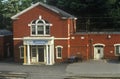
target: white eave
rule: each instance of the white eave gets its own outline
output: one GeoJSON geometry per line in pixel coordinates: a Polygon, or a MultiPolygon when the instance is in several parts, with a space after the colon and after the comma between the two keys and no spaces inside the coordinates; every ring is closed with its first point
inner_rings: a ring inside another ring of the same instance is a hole
{"type": "MultiPolygon", "coordinates": [[[[26,9],[22,11],[11,17],[11,19],[15,20],[16,19],[20,19],[18,17],[28,11],[39,5],[40,5],[54,12],[58,14],[61,14],[59,13],[61,12],[57,11],[61,9],[55,10],[57,9],[52,8],[52,6],[44,4],[40,2],[39,2],[35,4],[34,4],[26,9]]],[[[67,13],[65,12],[61,10],[62,12],[67,13]]],[[[68,12],[67,14],[69,15],[68,12]]],[[[67,16],[66,18],[68,18],[67,16]]]]}
{"type": "Polygon", "coordinates": [[[19,19],[18,16],[19,16],[32,9],[40,4],[41,3],[37,3],[33,5],[22,11],[11,17],[11,19],[15,20],[13,19],[19,19]]]}

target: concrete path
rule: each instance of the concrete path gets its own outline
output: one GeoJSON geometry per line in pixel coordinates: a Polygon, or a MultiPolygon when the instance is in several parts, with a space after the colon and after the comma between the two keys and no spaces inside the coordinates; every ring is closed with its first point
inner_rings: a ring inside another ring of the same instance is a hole
{"type": "Polygon", "coordinates": [[[57,64],[52,66],[40,65],[25,66],[20,64],[10,63],[0,63],[0,72],[3,73],[1,72],[14,73],[18,73],[22,74],[26,73],[27,75],[27,79],[64,79],[65,77],[66,70],[65,72],[67,65],[68,64],[57,64]]]}
{"type": "Polygon", "coordinates": [[[104,60],[96,61],[91,60],[91,61],[84,62],[80,63],[81,62],[77,63],[74,63],[69,65],[66,70],[67,73],[66,76],[76,76],[80,77],[78,76],[89,77],[120,77],[120,63],[115,61],[108,61],[104,60]]]}
{"type": "MultiPolygon", "coordinates": [[[[27,75],[27,79],[65,79],[63,78],[70,79],[72,77],[77,77],[76,79],[80,79],[79,77],[120,77],[120,63],[115,61],[107,61],[101,60],[103,61],[90,61],[84,62],[80,63],[82,62],[67,64],[57,64],[52,66],[40,65],[24,66],[26,65],[12,63],[8,62],[0,62],[0,74],[9,73],[8,75],[12,73],[17,73],[14,75],[25,74],[26,77],[27,75]]],[[[6,77],[5,79],[7,79],[6,77]]],[[[12,77],[11,79],[13,79],[12,77]]],[[[86,78],[88,79],[90,78],[86,78]]]]}

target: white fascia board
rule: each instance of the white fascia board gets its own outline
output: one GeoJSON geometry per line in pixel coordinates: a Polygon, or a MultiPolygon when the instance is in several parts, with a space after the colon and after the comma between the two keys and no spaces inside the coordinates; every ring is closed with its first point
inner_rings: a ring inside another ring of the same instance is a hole
{"type": "Polygon", "coordinates": [[[15,20],[13,19],[19,19],[18,16],[19,16],[32,9],[40,4],[39,2],[35,4],[34,4],[26,9],[22,11],[11,17],[11,19],[15,20]]]}

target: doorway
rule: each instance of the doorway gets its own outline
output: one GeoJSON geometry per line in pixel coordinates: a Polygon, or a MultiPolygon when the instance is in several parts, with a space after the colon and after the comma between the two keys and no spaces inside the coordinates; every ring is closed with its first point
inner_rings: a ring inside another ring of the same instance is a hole
{"type": "Polygon", "coordinates": [[[43,45],[40,45],[36,46],[31,46],[31,57],[32,63],[36,63],[40,62],[44,63],[45,61],[44,62],[45,58],[45,46],[43,45]]]}
{"type": "Polygon", "coordinates": [[[37,50],[38,50],[38,61],[40,62],[44,62],[44,46],[39,46],[37,50]]]}
{"type": "Polygon", "coordinates": [[[95,60],[99,60],[103,58],[104,56],[104,46],[102,45],[95,45],[94,48],[94,58],[95,60]]]}

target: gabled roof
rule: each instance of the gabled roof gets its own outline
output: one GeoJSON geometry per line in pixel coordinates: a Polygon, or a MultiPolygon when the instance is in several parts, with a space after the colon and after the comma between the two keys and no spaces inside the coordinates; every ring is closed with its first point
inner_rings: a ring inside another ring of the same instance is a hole
{"type": "Polygon", "coordinates": [[[41,3],[42,2],[37,2],[39,3],[34,4],[26,9],[22,11],[21,12],[16,14],[17,15],[12,16],[11,19],[18,19],[19,16],[30,10],[39,5],[40,5],[58,14],[64,19],[70,18],[71,19],[78,19],[76,17],[58,8],[54,6],[49,5],[41,3]]]}

